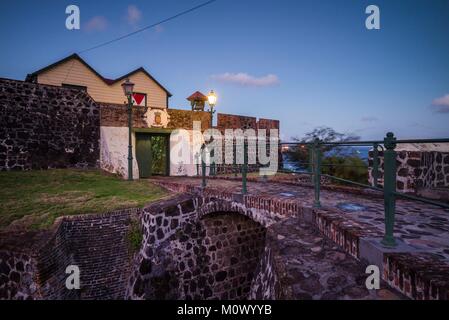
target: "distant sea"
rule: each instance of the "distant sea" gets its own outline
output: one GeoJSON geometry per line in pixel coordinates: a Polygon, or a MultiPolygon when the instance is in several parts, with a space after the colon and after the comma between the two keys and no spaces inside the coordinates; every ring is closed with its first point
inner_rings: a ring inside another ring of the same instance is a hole
{"type": "MultiPolygon", "coordinates": [[[[368,156],[369,150],[373,147],[365,146],[356,146],[352,147],[344,147],[339,150],[339,154],[345,156],[357,156],[367,164],[368,164],[368,156]]],[[[287,153],[282,153],[283,161],[283,169],[288,170],[297,171],[299,172],[306,171],[307,168],[301,166],[296,162],[291,160],[287,153]]],[[[324,157],[328,156],[332,156],[336,152],[332,150],[325,153],[324,157]]]]}

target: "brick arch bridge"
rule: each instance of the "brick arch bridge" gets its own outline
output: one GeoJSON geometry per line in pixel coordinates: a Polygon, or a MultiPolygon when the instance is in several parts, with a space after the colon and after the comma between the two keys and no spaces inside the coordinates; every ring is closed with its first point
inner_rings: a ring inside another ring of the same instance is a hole
{"type": "Polygon", "coordinates": [[[133,267],[126,292],[126,299],[245,299],[256,294],[253,289],[257,287],[254,280],[264,267],[261,262],[267,260],[262,258],[266,254],[265,241],[267,228],[276,221],[275,217],[254,208],[248,208],[243,204],[228,198],[221,199],[197,193],[180,195],[171,199],[153,204],[143,209],[140,218],[143,230],[143,236],[141,248],[134,258],[133,267]]]}

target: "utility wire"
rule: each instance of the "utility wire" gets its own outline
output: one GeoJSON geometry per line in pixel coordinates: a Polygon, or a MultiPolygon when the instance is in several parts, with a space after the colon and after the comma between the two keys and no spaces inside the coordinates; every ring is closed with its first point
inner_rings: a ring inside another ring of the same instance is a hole
{"type": "Polygon", "coordinates": [[[216,0],[210,0],[201,4],[184,11],[165,19],[151,25],[147,26],[135,31],[119,37],[100,44],[84,50],[77,53],[80,54],[99,48],[110,44],[121,40],[134,35],[161,24],[167,22],[176,18],[184,15],[215,2],[216,0]]]}

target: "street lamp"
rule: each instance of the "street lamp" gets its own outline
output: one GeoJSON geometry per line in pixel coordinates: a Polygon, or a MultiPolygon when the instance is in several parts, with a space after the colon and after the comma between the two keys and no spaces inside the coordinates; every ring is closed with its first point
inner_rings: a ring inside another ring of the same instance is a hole
{"type": "Polygon", "coordinates": [[[214,108],[216,104],[217,98],[217,97],[213,90],[211,90],[207,97],[208,99],[208,103],[210,107],[211,119],[211,129],[213,125],[213,115],[215,112],[214,108]]]}
{"type": "Polygon", "coordinates": [[[133,171],[132,164],[133,160],[132,153],[132,115],[133,95],[134,83],[133,83],[127,78],[124,83],[122,83],[123,92],[128,99],[128,109],[127,107],[128,115],[128,123],[129,133],[128,156],[128,180],[131,181],[133,180],[133,171]]]}
{"type": "MultiPolygon", "coordinates": [[[[207,97],[209,106],[210,106],[210,127],[212,130],[213,126],[213,115],[215,112],[214,108],[217,100],[217,97],[213,90],[211,90],[207,97]]],[[[216,174],[216,170],[215,161],[214,159],[212,163],[211,162],[211,167],[210,169],[211,175],[215,175],[216,174]]],[[[213,160],[215,155],[215,151],[213,148],[210,153],[210,157],[211,156],[213,160]]],[[[212,135],[210,142],[212,142],[213,141],[213,137],[212,135]]]]}

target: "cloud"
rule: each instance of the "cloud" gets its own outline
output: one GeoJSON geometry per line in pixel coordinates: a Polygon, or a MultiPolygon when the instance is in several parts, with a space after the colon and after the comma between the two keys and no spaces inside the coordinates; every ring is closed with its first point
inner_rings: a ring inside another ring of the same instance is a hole
{"type": "Polygon", "coordinates": [[[142,16],[142,14],[140,10],[134,5],[129,5],[127,10],[127,14],[126,19],[127,20],[129,24],[134,26],[141,20],[142,16]]]}
{"type": "Polygon", "coordinates": [[[106,18],[102,16],[94,16],[94,17],[87,21],[84,26],[85,30],[89,32],[98,31],[102,31],[106,30],[107,26],[108,26],[108,22],[106,18]]]}
{"type": "Polygon", "coordinates": [[[364,116],[366,117],[362,117],[361,120],[363,122],[375,122],[379,120],[377,117],[371,116],[364,116]]]}
{"type": "Polygon", "coordinates": [[[446,94],[445,96],[438,98],[434,99],[432,102],[432,107],[435,113],[449,113],[449,94],[446,94]]]}
{"type": "Polygon", "coordinates": [[[218,81],[222,82],[231,83],[243,86],[253,86],[260,87],[273,86],[279,84],[280,82],[277,76],[272,74],[269,74],[265,76],[259,77],[252,76],[246,73],[225,73],[218,75],[212,75],[212,78],[218,81]]]}

